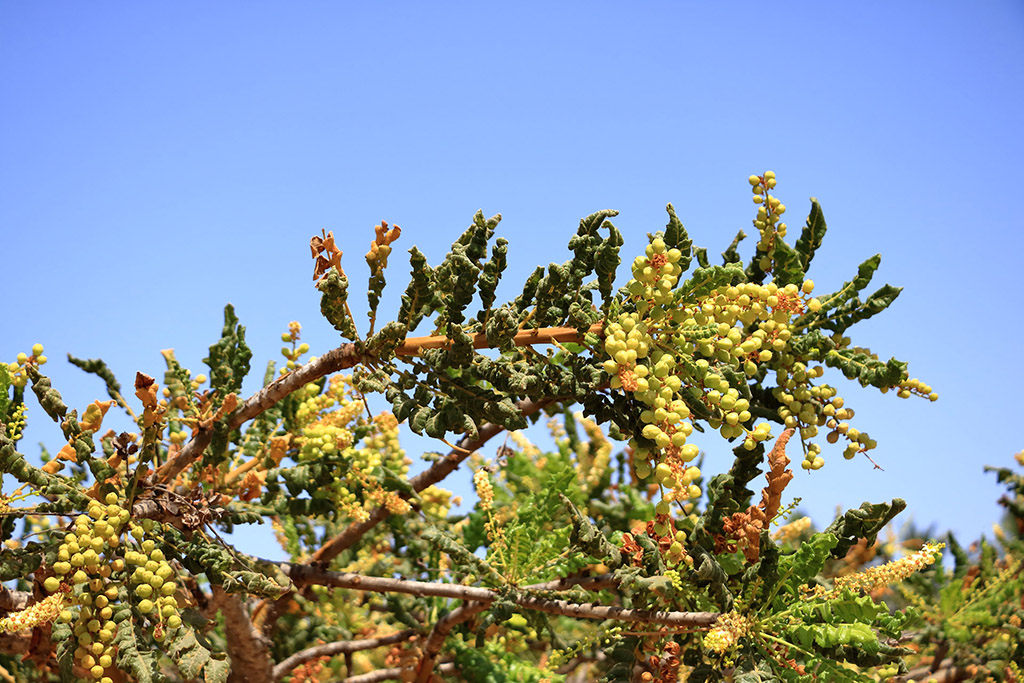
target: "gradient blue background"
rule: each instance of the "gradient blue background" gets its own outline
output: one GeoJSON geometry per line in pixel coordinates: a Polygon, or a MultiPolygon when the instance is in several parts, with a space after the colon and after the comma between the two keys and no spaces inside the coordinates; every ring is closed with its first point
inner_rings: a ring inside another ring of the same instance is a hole
{"type": "MultiPolygon", "coordinates": [[[[841,383],[856,424],[877,439],[881,472],[826,445],[824,470],[799,473],[788,491],[821,526],[842,506],[903,496],[910,508],[900,519],[957,531],[966,540],[991,531],[999,488],[981,466],[1008,463],[1020,448],[1021,318],[1021,95],[1024,91],[1024,4],[993,2],[713,3],[376,3],[14,3],[0,4],[0,205],[4,304],[0,357],[7,362],[39,340],[46,345],[53,382],[73,408],[104,396],[100,381],[67,364],[65,353],[106,359],[127,387],[138,370],[162,377],[161,349],[171,347],[194,373],[218,336],[225,302],[233,302],[255,350],[253,391],[289,320],[300,320],[315,354],[337,345],[337,334],[320,318],[307,240],[324,227],[336,233],[355,292],[363,291],[366,251],[381,218],[402,226],[381,314],[393,311],[408,268],[404,251],[417,243],[436,264],[478,208],[505,216],[498,233],[511,240],[510,265],[499,293],[512,297],[533,266],[567,259],[566,243],[581,217],[599,209],[618,208],[626,263],[665,222],[664,205],[672,201],[695,242],[716,256],[754,216],[746,176],[774,169],[794,234],[816,195],[831,229],[810,273],[822,293],[834,290],[872,253],[885,257],[876,280],[906,287],[889,312],[854,329],[859,344],[910,361],[911,374],[932,384],[942,397],[934,405],[841,383]]],[[[38,440],[58,450],[60,434],[31,402],[30,431],[20,450],[36,457],[38,440]]],[[[722,471],[729,461],[721,440],[710,440],[706,472],[722,471]]],[[[239,539],[248,551],[276,557],[264,530],[239,539]]],[[[444,444],[408,440],[410,456],[444,444]]],[[[449,483],[467,494],[469,475],[462,471],[449,483]]]]}

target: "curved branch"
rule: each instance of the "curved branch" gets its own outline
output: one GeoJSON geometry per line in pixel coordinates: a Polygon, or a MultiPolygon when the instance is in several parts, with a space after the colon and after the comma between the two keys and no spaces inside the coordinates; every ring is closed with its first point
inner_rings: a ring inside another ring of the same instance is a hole
{"type": "MultiPolygon", "coordinates": [[[[337,371],[353,367],[365,359],[355,343],[346,343],[276,379],[249,398],[239,409],[232,413],[228,421],[228,430],[234,430],[262,413],[290,394],[311,382],[337,371]]],[[[213,435],[213,423],[201,425],[197,434],[171,459],[158,469],[156,476],[157,481],[164,482],[171,480],[198,458],[210,443],[213,435]]]]}
{"type": "Polygon", "coordinates": [[[436,659],[448,635],[455,626],[473,619],[478,614],[486,610],[488,605],[479,603],[468,603],[457,608],[439,620],[434,626],[424,644],[422,657],[418,666],[418,675],[415,683],[428,683],[434,671],[436,659]]]}
{"type": "Polygon", "coordinates": [[[341,641],[319,645],[302,650],[290,656],[273,667],[272,679],[276,681],[281,679],[296,667],[307,662],[323,656],[331,656],[350,653],[396,643],[407,639],[416,633],[412,628],[389,635],[368,639],[341,641]]]}
{"type": "MultiPolygon", "coordinates": [[[[291,393],[311,382],[337,371],[353,367],[366,359],[358,344],[345,343],[287,374],[279,377],[249,398],[228,420],[228,430],[235,430],[248,421],[253,419],[291,393]]],[[[213,422],[200,425],[198,433],[172,458],[158,469],[156,476],[157,481],[164,483],[172,479],[200,456],[213,439],[213,422]]],[[[583,338],[575,327],[555,327],[523,330],[514,337],[514,344],[521,346],[550,343],[554,341],[578,342],[583,338]]],[[[446,336],[410,338],[394,350],[398,356],[415,356],[423,349],[443,347],[451,342],[446,336]]],[[[485,333],[479,333],[473,336],[474,348],[489,348],[485,333]]],[[[595,323],[587,332],[599,333],[603,328],[603,323],[595,323]]]]}
{"type": "MultiPolygon", "coordinates": [[[[401,668],[391,668],[360,675],[350,677],[342,679],[341,683],[376,683],[389,680],[399,680],[401,676],[406,670],[401,668]]],[[[439,673],[445,674],[449,674],[457,672],[457,668],[455,664],[451,663],[443,663],[438,668],[439,673]]]]}

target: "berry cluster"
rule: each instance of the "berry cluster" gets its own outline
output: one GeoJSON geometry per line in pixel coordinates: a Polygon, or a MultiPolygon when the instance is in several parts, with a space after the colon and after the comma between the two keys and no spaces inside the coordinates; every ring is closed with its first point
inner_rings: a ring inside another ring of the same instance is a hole
{"type": "Polygon", "coordinates": [[[778,198],[768,194],[769,190],[774,189],[777,183],[775,173],[767,170],[763,176],[752,175],[748,179],[752,187],[754,204],[758,204],[757,214],[753,222],[754,227],[758,230],[760,238],[757,244],[758,265],[766,274],[772,271],[775,259],[775,252],[778,238],[785,238],[787,231],[786,224],[780,222],[781,215],[787,210],[778,198]]]}
{"type": "Polygon", "coordinates": [[[108,493],[103,503],[94,500],[89,503],[86,514],[79,515],[75,520],[72,531],[66,534],[58,550],[58,561],[52,566],[55,574],[44,581],[44,588],[53,594],[70,592],[70,605],[60,613],[59,620],[64,623],[72,623],[77,645],[74,655],[77,663],[88,671],[92,678],[107,683],[113,680],[114,638],[118,628],[112,619],[119,596],[120,577],[124,569],[124,560],[116,555],[121,543],[121,532],[129,520],[130,512],[119,505],[117,493],[108,493]]]}
{"type": "Polygon", "coordinates": [[[137,606],[140,612],[145,615],[153,625],[155,639],[159,642],[167,633],[181,625],[176,596],[177,586],[174,580],[176,572],[167,561],[161,549],[157,548],[154,540],[147,538],[144,526],[132,522],[129,527],[132,538],[139,543],[139,550],[131,550],[125,553],[125,561],[130,565],[135,567],[129,578],[135,597],[139,599],[137,606]]]}
{"type": "MultiPolygon", "coordinates": [[[[688,259],[679,249],[669,246],[659,232],[632,265],[632,278],[626,285],[625,311],[604,324],[604,370],[612,376],[610,387],[630,393],[641,404],[640,431],[630,443],[635,471],[640,480],[654,475],[654,483],[666,489],[665,500],[682,502],[700,495],[700,489],[691,483],[696,477],[686,465],[699,455],[697,446],[686,442],[699,419],[728,439],[741,439],[743,448],[751,450],[772,437],[769,422],[756,423],[747,378],[762,379],[773,370],[777,385],[771,392],[778,404],[777,415],[787,428],[799,429],[805,455],[802,468],[818,469],[824,465],[820,445],[810,442],[822,427],[829,428],[828,442],[847,441],[843,456],[849,459],[876,446],[874,439],[845,422],[854,415],[831,385],[814,383],[825,370],[792,344],[801,337],[796,318],[822,310],[822,302],[813,296],[814,281],[783,284],[736,281],[745,279],[741,270],[718,269],[717,274],[734,283],[711,288],[714,269],[699,270],[681,287],[682,266],[688,259]]],[[[787,226],[779,221],[786,207],[768,192],[777,185],[774,172],[749,177],[759,212],[753,223],[761,235],[757,247],[757,264],[763,273],[771,273],[787,226]]],[[[908,379],[897,387],[900,396],[921,395],[935,401],[937,397],[928,385],[908,379]]]]}
{"type": "Polygon", "coordinates": [[[807,310],[821,307],[819,301],[808,298],[814,286],[810,280],[798,286],[746,283],[712,289],[707,295],[689,300],[686,292],[674,290],[678,282],[680,251],[667,248],[662,238],[656,237],[633,265],[633,278],[626,287],[637,312],[621,314],[605,327],[605,351],[610,357],[602,367],[613,376],[610,386],[631,392],[644,407],[641,413],[643,444],[633,440],[635,470],[642,480],[655,471],[657,483],[670,489],[672,499],[679,500],[700,496],[700,491],[685,480],[686,465],[699,454],[696,445],[686,443],[693,430],[693,419],[686,393],[696,387],[709,425],[728,439],[743,437],[743,446],[749,450],[772,436],[768,422],[754,425],[745,384],[733,385],[726,375],[753,377],[764,363],[784,361],[791,335],[790,320],[807,310]]]}
{"type": "Polygon", "coordinates": [[[293,370],[299,365],[301,356],[308,352],[310,348],[307,343],[296,344],[300,340],[301,325],[296,321],[289,323],[289,331],[282,334],[281,338],[283,342],[292,344],[290,348],[286,346],[281,348],[281,353],[286,359],[285,367],[281,368],[280,374],[284,375],[293,370]]]}
{"type": "Polygon", "coordinates": [[[131,521],[129,511],[120,505],[118,494],[111,492],[106,495],[103,502],[91,501],[86,512],[75,519],[72,531],[65,535],[53,567],[55,574],[44,581],[44,588],[54,595],[67,595],[68,606],[59,613],[60,622],[72,624],[77,646],[74,654],[76,662],[102,683],[110,683],[116,675],[112,670],[115,653],[113,642],[118,628],[113,619],[123,588],[129,584],[133,587],[138,609],[152,623],[155,640],[162,641],[168,632],[181,625],[175,593],[174,571],[153,539],[145,539],[144,525],[152,528],[156,523],[145,519],[142,526],[131,521]],[[122,534],[127,528],[136,546],[122,553],[122,534]],[[129,575],[126,570],[130,564],[137,568],[129,575]]]}
{"type": "Polygon", "coordinates": [[[897,388],[899,398],[909,398],[914,395],[926,398],[933,402],[938,400],[938,393],[934,392],[931,386],[916,378],[912,378],[902,382],[897,388]]]}
{"type": "Polygon", "coordinates": [[[25,387],[28,381],[28,376],[25,371],[28,365],[40,366],[47,363],[47,357],[43,355],[44,349],[43,344],[37,343],[32,346],[31,355],[22,352],[18,354],[16,358],[16,362],[9,363],[8,368],[11,378],[12,383],[18,387],[25,387]]]}

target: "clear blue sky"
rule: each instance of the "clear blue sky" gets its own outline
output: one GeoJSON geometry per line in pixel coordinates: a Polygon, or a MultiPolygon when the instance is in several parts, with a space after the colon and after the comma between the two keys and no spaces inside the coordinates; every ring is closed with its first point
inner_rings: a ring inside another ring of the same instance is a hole
{"type": "MultiPolygon", "coordinates": [[[[695,241],[717,255],[753,216],[746,176],[774,169],[794,227],[806,214],[810,195],[820,198],[831,230],[810,274],[823,292],[836,288],[876,251],[884,254],[877,280],[906,287],[890,312],[856,328],[859,344],[910,361],[911,374],[932,384],[942,397],[934,405],[843,385],[857,425],[877,438],[881,473],[826,446],[824,470],[799,473],[789,491],[821,525],[837,506],[904,496],[916,523],[957,530],[965,540],[991,531],[999,488],[981,466],[1007,463],[1024,442],[1018,430],[1021,363],[1021,121],[1024,66],[1024,4],[982,2],[726,3],[244,3],[5,3],[0,6],[0,219],[5,293],[0,358],[9,361],[37,341],[45,343],[55,385],[74,408],[104,395],[100,381],[67,364],[64,356],[104,357],[127,386],[137,370],[162,377],[161,349],[171,347],[194,372],[219,333],[223,306],[232,301],[248,331],[256,369],[276,357],[287,322],[300,319],[315,353],[333,347],[338,337],[319,314],[307,244],[323,228],[335,231],[357,293],[365,280],[364,253],[381,218],[404,228],[390,267],[392,285],[405,285],[405,249],[417,243],[435,263],[479,208],[505,216],[499,230],[512,244],[503,293],[511,297],[533,266],[567,259],[565,245],[581,217],[599,209],[618,208],[626,263],[665,222],[664,205],[672,201],[695,241]]],[[[31,404],[33,423],[21,449],[35,457],[39,439],[59,449],[60,435],[31,404]]],[[[710,441],[709,473],[728,466],[722,444],[710,441]]],[[[409,441],[410,454],[441,446],[409,441]]]]}

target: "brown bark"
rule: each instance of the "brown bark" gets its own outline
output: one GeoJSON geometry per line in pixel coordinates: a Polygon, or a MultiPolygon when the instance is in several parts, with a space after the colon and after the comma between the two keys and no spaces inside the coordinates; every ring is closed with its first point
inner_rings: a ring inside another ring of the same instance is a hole
{"type": "Polygon", "coordinates": [[[218,586],[213,586],[213,601],[224,616],[228,655],[231,661],[231,672],[228,683],[272,683],[272,662],[270,658],[267,645],[258,632],[253,629],[252,623],[239,596],[226,593],[218,586]]]}

